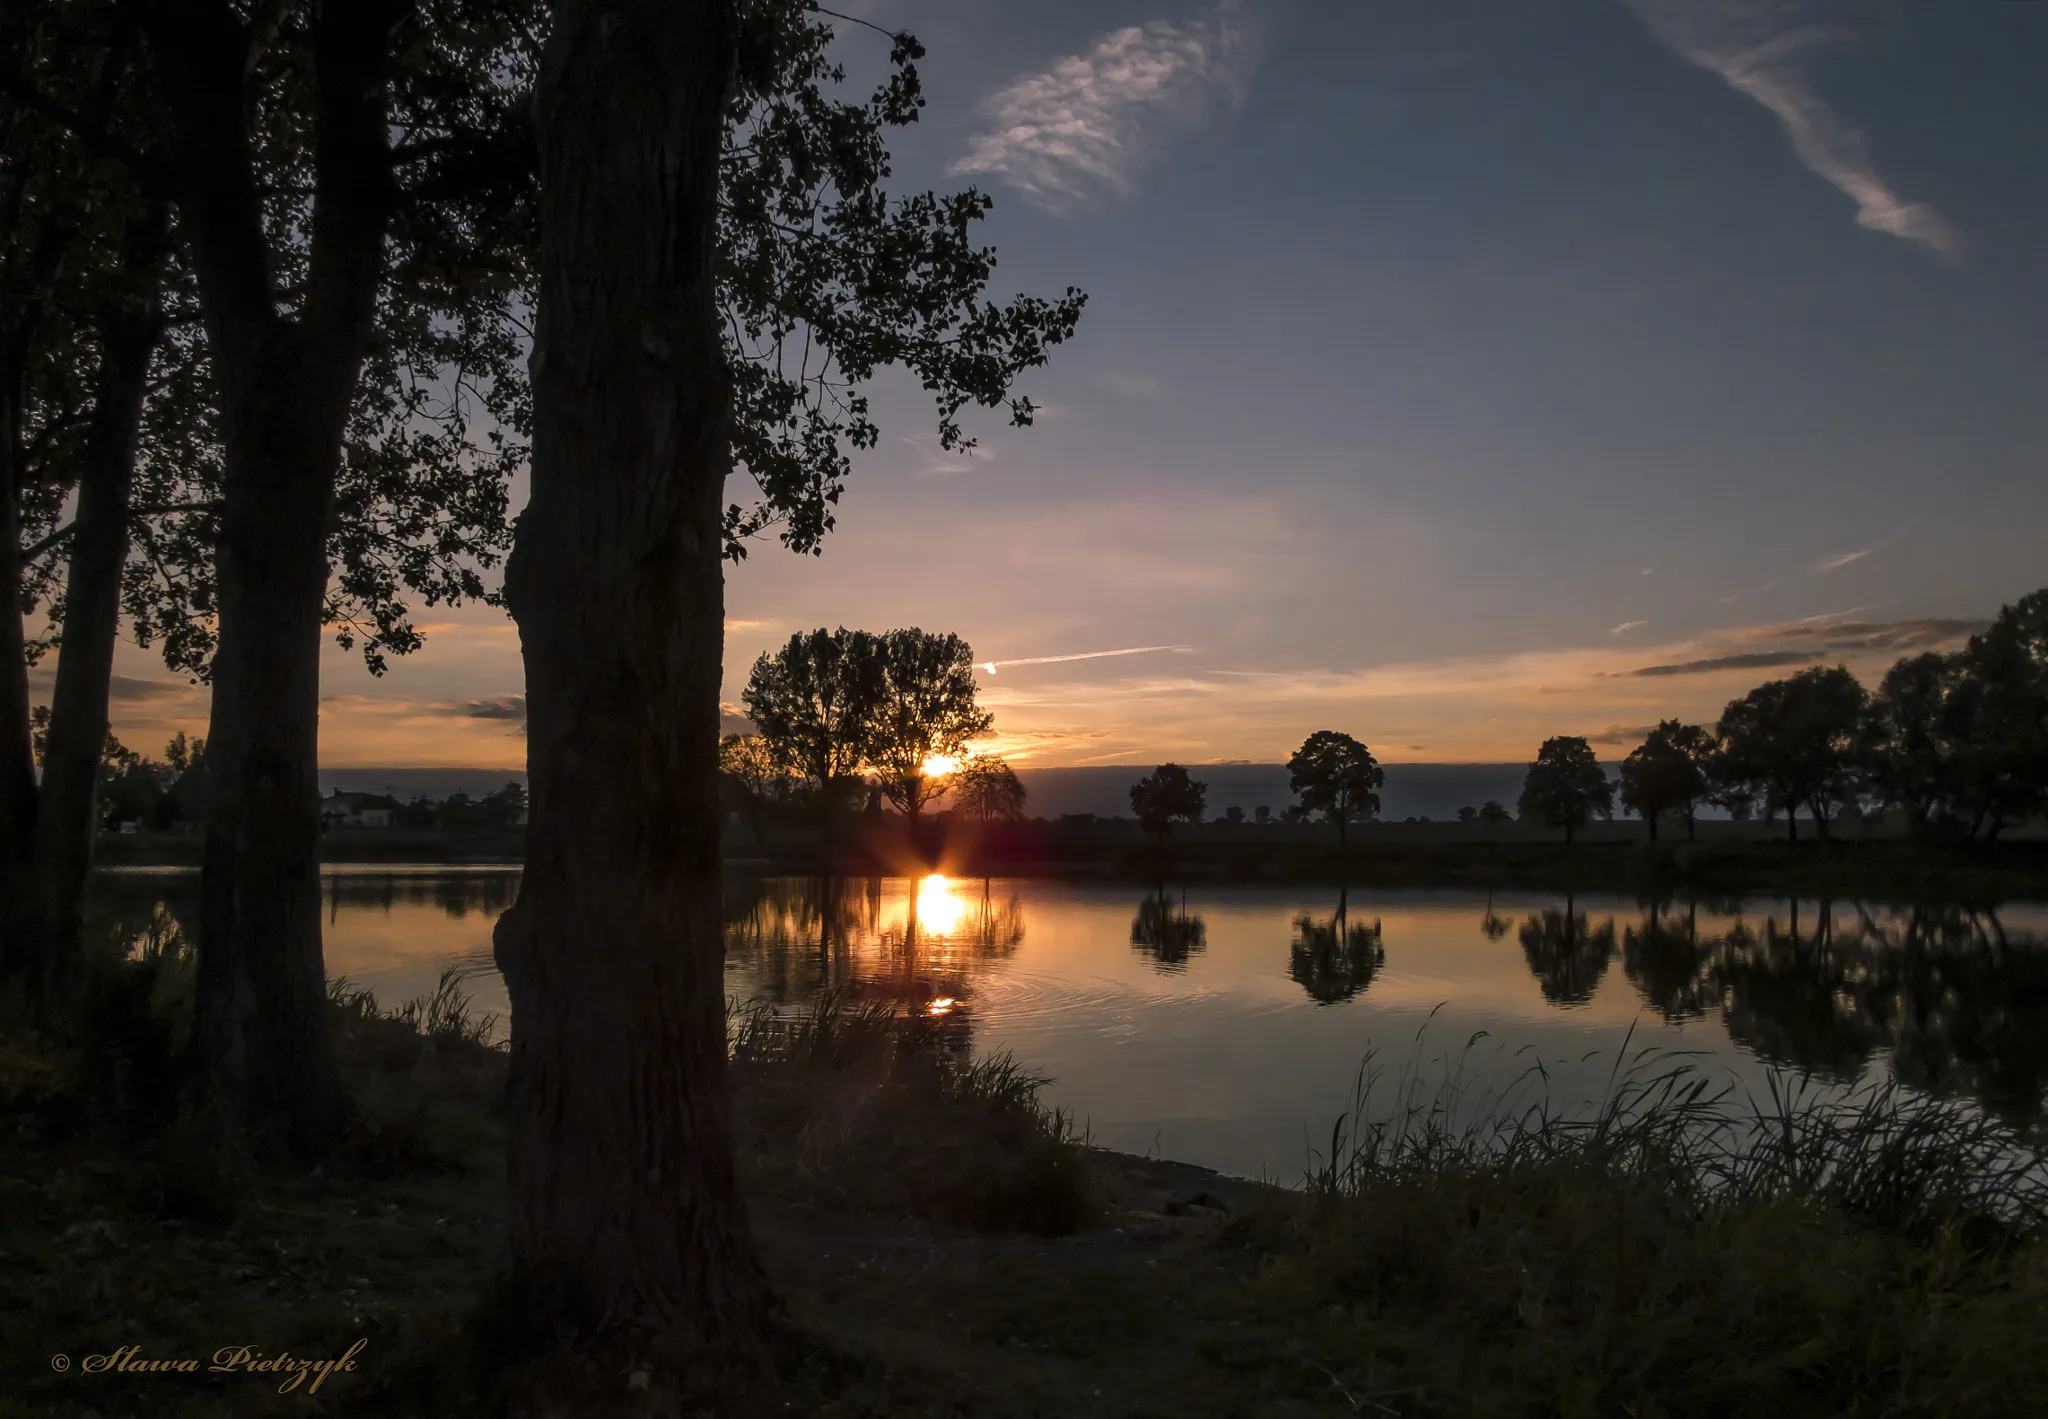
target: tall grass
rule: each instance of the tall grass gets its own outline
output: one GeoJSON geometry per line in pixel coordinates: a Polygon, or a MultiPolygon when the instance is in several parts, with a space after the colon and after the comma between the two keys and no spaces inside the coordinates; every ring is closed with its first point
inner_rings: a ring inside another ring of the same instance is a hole
{"type": "Polygon", "coordinates": [[[1082,1143],[1070,1115],[1041,1101],[1047,1080],[1004,1053],[978,1059],[969,1056],[944,1021],[883,1003],[826,994],[798,1013],[780,1013],[759,1004],[734,1008],[729,1018],[734,1086],[751,1183],[766,1190],[868,1210],[906,1211],[964,1225],[1060,1234],[1082,1225],[1091,1211],[1082,1143]]]}

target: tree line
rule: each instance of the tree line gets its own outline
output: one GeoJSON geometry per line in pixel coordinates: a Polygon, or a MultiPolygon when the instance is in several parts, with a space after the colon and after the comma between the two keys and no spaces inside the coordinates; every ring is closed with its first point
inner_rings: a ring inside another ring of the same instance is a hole
{"type": "Polygon", "coordinates": [[[1660,819],[1679,817],[1692,837],[1701,805],[1715,805],[1737,819],[1786,817],[1788,839],[1798,841],[1798,815],[1804,812],[1823,841],[1843,813],[1897,812],[1915,835],[1934,841],[1986,841],[2048,810],[2048,588],[2003,607],[1987,629],[1971,636],[1961,649],[1900,658],[1869,692],[1846,667],[1815,667],[1758,686],[1728,704],[1713,727],[1663,720],[1624,758],[1617,783],[1611,783],[1584,737],[1560,736],[1545,741],[1525,778],[1520,807],[1523,818],[1564,831],[1568,842],[1594,818],[1611,817],[1616,800],[1644,820],[1650,841],[1657,841],[1660,819]]]}
{"type": "Polygon", "coordinates": [[[330,1041],[317,872],[319,660],[324,635],[361,653],[373,674],[422,643],[413,606],[500,600],[519,625],[528,692],[529,853],[518,900],[496,931],[511,1003],[509,1315],[530,1334],[699,1335],[763,1318],[766,1296],[734,1185],[724,1103],[717,752],[725,569],[764,536],[807,554],[829,533],[856,454],[878,443],[866,389],[885,367],[907,370],[930,395],[940,443],[963,451],[969,405],[1032,421],[1016,381],[1074,333],[1084,296],[990,298],[995,253],[974,238],[992,203],[979,191],[891,192],[888,137],[923,106],[915,38],[884,33],[887,64],[870,94],[849,93],[834,42],[875,29],[801,0],[284,0],[35,0],[0,16],[0,973],[25,987],[42,1028],[62,1038],[88,974],[79,922],[96,827],[115,782],[106,747],[113,644],[122,630],[210,689],[191,1079],[181,1106],[220,1146],[322,1155],[350,1123],[330,1041]],[[40,752],[30,673],[57,652],[40,752]],[[514,526],[506,486],[524,468],[531,499],[514,526]]]}

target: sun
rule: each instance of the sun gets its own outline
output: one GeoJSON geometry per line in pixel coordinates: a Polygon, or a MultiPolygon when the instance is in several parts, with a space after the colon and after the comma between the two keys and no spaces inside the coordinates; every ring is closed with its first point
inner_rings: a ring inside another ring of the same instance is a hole
{"type": "Polygon", "coordinates": [[[958,770],[961,760],[957,755],[939,754],[928,757],[921,766],[922,774],[928,778],[936,778],[948,775],[958,770]]]}

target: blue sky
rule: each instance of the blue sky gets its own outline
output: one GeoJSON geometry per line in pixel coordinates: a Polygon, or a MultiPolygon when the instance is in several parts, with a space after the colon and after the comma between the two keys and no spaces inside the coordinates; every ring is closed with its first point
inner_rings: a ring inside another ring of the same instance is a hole
{"type": "MultiPolygon", "coordinates": [[[[820,623],[958,630],[998,669],[984,680],[1002,748],[1038,764],[1282,758],[1312,728],[1347,728],[1389,760],[1525,759],[1548,733],[1587,733],[1618,755],[1629,733],[1669,713],[1708,720],[1753,682],[1810,659],[1844,660],[1871,680],[1902,650],[1949,643],[2048,576],[2048,4],[1597,0],[1185,4],[1055,0],[870,0],[858,13],[925,41],[926,119],[896,144],[903,187],[978,183],[996,197],[997,290],[1091,293],[1079,339],[1026,385],[1048,410],[1030,431],[985,419],[974,457],[941,456],[915,389],[882,386],[883,447],[861,461],[824,557],[798,560],[766,544],[728,580],[728,700],[760,651],[820,623]]],[[[520,693],[515,637],[480,607],[439,622],[426,650],[379,683],[331,654],[322,756],[330,763],[518,763],[524,747],[509,722],[464,712],[520,693]]],[[[141,743],[192,709],[166,688],[116,705],[141,743]]],[[[842,44],[858,68],[887,42],[849,29],[842,44]]],[[[139,681],[164,677],[139,654],[123,665],[139,681]]]]}

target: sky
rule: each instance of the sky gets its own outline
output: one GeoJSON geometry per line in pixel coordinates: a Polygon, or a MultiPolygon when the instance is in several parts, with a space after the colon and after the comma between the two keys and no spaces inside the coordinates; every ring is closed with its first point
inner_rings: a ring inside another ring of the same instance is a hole
{"type": "MultiPolygon", "coordinates": [[[[756,656],[817,625],[957,631],[973,644],[999,750],[1035,766],[1283,759],[1313,729],[1344,729],[1388,761],[1526,761],[1546,736],[1579,733],[1616,758],[1660,717],[1710,722],[1731,697],[1805,664],[1847,663],[1871,684],[1900,653],[1955,645],[2048,571],[2048,5],[2003,0],[1548,0],[1541,5],[1400,0],[845,0],[849,11],[923,39],[928,109],[895,143],[900,190],[976,184],[994,196],[995,294],[1089,292],[1079,336],[1021,385],[1044,409],[1032,429],[979,417],[971,456],[943,454],[922,394],[900,379],[877,385],[881,447],[861,457],[821,558],[762,544],[728,575],[725,699],[734,705],[756,656]]],[[[332,648],[324,660],[323,764],[520,766],[517,632],[498,611],[426,611],[427,646],[377,680],[332,648]]],[[[117,664],[115,732],[150,751],[174,728],[203,732],[204,696],[130,644],[117,664]]],[[[840,42],[851,67],[872,74],[887,40],[850,28],[840,42]]]]}

